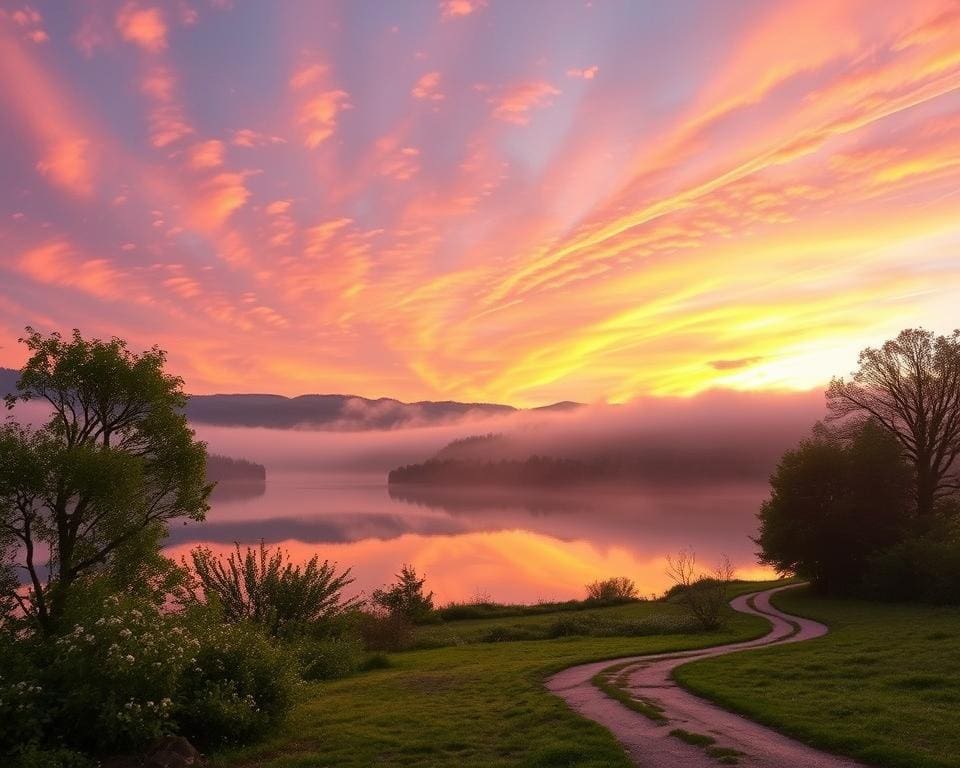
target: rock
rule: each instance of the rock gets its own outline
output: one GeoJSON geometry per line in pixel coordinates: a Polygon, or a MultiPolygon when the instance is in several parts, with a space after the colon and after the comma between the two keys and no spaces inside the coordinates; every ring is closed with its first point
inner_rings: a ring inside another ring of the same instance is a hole
{"type": "Polygon", "coordinates": [[[202,766],[203,762],[200,754],[187,739],[181,736],[166,736],[157,741],[148,752],[143,763],[143,768],[190,768],[202,766]]]}

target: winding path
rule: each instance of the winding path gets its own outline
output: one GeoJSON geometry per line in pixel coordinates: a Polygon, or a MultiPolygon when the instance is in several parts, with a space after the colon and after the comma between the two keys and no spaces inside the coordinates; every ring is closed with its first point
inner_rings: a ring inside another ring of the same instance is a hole
{"type": "Polygon", "coordinates": [[[863,764],[817,750],[701,699],[681,688],[672,678],[672,670],[691,661],[765,646],[803,641],[824,635],[829,630],[821,623],[784,613],[771,605],[770,597],[797,584],[737,597],[730,606],[741,612],[761,616],[771,622],[771,632],[755,640],[687,652],[632,657],[571,667],[549,678],[546,686],[580,714],[608,728],[624,747],[634,764],[643,768],[717,768],[720,763],[701,748],[687,743],[669,734],[674,728],[707,735],[717,740],[715,746],[739,750],[737,764],[745,768],[863,768],[863,764]],[[617,677],[627,682],[627,689],[633,696],[661,707],[668,723],[658,723],[608,697],[591,682],[593,676],[612,666],[618,667],[617,677]]]}

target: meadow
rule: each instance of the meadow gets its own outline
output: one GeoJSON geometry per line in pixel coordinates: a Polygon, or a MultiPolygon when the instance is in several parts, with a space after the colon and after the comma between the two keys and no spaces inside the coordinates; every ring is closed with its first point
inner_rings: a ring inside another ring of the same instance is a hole
{"type": "Polygon", "coordinates": [[[960,764],[960,731],[957,714],[960,709],[960,608],[818,598],[805,587],[776,595],[772,602],[784,611],[820,621],[831,627],[829,635],[804,643],[761,649],[696,662],[677,668],[675,678],[691,691],[812,745],[889,768],[958,768],[960,764]]]}
{"type": "MultiPolygon", "coordinates": [[[[444,646],[391,654],[389,668],[370,671],[341,680],[304,685],[288,723],[260,744],[217,754],[213,766],[288,768],[312,766],[523,766],[575,766],[579,768],[614,768],[630,766],[622,748],[607,730],[577,715],[544,687],[545,678],[570,665],[637,654],[688,650],[761,636],[769,626],[764,620],[728,610],[725,628],[714,632],[676,631],[684,622],[682,607],[670,602],[631,602],[611,607],[484,619],[462,619],[418,628],[414,644],[444,646]],[[589,636],[581,634],[530,640],[493,640],[527,633],[535,637],[572,618],[580,622],[580,631],[611,632],[613,627],[660,627],[660,633],[643,636],[589,636]]],[[[731,584],[731,594],[763,588],[767,583],[731,584]]]]}

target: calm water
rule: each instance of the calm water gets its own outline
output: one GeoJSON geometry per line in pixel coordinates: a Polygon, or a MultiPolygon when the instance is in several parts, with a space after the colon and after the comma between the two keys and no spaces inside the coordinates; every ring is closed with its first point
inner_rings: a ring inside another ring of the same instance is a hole
{"type": "Polygon", "coordinates": [[[532,602],[583,596],[584,584],[601,577],[625,575],[634,578],[643,593],[659,593],[671,584],[665,574],[665,557],[684,548],[695,550],[699,562],[708,567],[727,554],[741,576],[754,577],[769,573],[756,564],[751,536],[755,530],[755,512],[767,489],[762,485],[724,485],[706,488],[542,493],[480,490],[388,489],[383,472],[279,470],[269,467],[265,493],[251,498],[215,498],[206,523],[174,528],[168,549],[178,555],[200,542],[222,550],[235,543],[281,543],[299,560],[316,554],[353,569],[356,589],[367,591],[389,581],[402,563],[411,563],[428,578],[428,585],[442,602],[484,595],[496,600],[532,602]]]}

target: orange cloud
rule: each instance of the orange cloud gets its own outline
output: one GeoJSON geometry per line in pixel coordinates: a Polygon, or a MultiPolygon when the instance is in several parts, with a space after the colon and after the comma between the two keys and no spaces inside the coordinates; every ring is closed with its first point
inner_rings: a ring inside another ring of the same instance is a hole
{"type": "Polygon", "coordinates": [[[201,228],[215,230],[228,220],[232,214],[244,205],[251,195],[245,184],[246,173],[237,172],[221,172],[199,185],[198,193],[195,199],[191,213],[194,220],[201,228]]]}
{"type": "Polygon", "coordinates": [[[125,276],[105,259],[84,259],[78,255],[75,249],[65,240],[54,240],[23,252],[16,261],[16,269],[36,282],[71,287],[99,298],[111,300],[124,296],[126,291],[125,276]]]}
{"type": "Polygon", "coordinates": [[[531,118],[530,111],[550,106],[553,97],[561,93],[557,88],[544,81],[530,81],[506,87],[488,96],[488,102],[494,106],[493,117],[502,121],[518,125],[527,125],[531,118]]]}
{"type": "Polygon", "coordinates": [[[418,100],[441,101],[446,97],[443,93],[439,91],[440,77],[440,73],[436,71],[425,74],[419,78],[411,91],[411,95],[418,100]]]}
{"type": "Polygon", "coordinates": [[[150,52],[158,52],[167,47],[167,28],[162,10],[156,7],[142,7],[134,2],[129,2],[119,10],[116,19],[116,27],[124,39],[137,45],[150,52]]]}
{"type": "Polygon", "coordinates": [[[352,108],[349,102],[349,94],[342,90],[329,90],[309,99],[301,108],[299,121],[306,131],[304,142],[308,148],[313,149],[317,147],[335,133],[339,113],[344,110],[352,108]]]}

